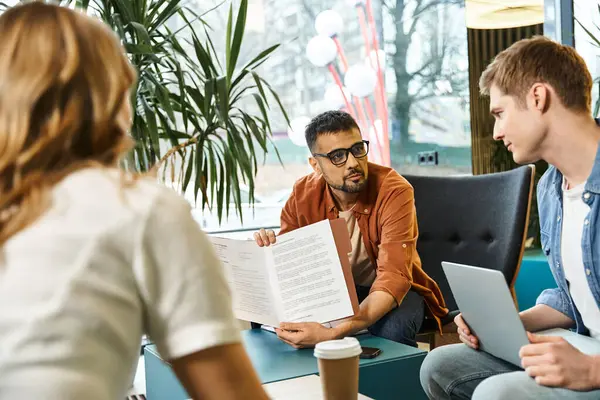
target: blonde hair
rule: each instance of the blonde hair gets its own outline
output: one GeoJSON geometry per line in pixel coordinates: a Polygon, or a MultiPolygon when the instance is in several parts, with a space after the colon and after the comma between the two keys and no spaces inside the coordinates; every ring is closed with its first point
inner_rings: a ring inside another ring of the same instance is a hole
{"type": "Polygon", "coordinates": [[[117,120],[136,75],[115,35],[106,25],[72,9],[38,2],[32,2],[9,9],[0,16],[0,176],[0,245],[39,218],[50,205],[49,190],[68,174],[85,167],[115,165],[120,157],[132,147],[133,142],[117,120]]]}
{"type": "Polygon", "coordinates": [[[537,36],[518,41],[497,55],[493,61],[482,74],[479,82],[480,92],[484,95],[489,95],[489,91],[492,85],[496,85],[504,94],[514,96],[521,106],[525,106],[525,95],[534,83],[541,82],[549,84],[556,92],[563,105],[568,109],[577,112],[591,113],[591,94],[593,82],[589,71],[582,57],[571,47],[557,43],[543,36],[537,36]]]}

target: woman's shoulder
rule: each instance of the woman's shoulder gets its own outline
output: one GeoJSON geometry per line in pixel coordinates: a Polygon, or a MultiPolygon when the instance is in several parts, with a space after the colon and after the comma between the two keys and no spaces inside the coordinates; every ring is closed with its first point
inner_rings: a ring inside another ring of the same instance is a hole
{"type": "Polygon", "coordinates": [[[62,198],[69,198],[74,204],[84,204],[88,206],[95,206],[98,210],[110,208],[115,210],[133,211],[137,214],[147,214],[153,208],[160,205],[173,205],[184,206],[188,203],[172,189],[161,183],[154,176],[131,173],[114,168],[89,168],[72,173],[57,185],[57,193],[62,198]]]}

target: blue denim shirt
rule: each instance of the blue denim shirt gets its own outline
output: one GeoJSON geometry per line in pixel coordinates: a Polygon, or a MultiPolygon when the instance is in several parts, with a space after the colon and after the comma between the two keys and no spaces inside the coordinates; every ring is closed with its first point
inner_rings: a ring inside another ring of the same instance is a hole
{"type": "MultiPolygon", "coordinates": [[[[542,292],[535,303],[540,304],[545,304],[559,311],[568,316],[576,322],[577,333],[589,335],[588,329],[584,326],[581,316],[570,295],[568,284],[563,269],[561,251],[561,241],[563,206],[562,190],[563,176],[556,168],[551,166],[539,181],[537,191],[537,195],[541,233],[542,248],[546,255],[558,287],[553,289],[548,289],[542,292]]],[[[600,147],[595,159],[592,172],[588,178],[582,198],[584,202],[590,206],[590,211],[584,222],[582,237],[582,243],[583,263],[589,286],[597,304],[600,305],[600,147]]]]}

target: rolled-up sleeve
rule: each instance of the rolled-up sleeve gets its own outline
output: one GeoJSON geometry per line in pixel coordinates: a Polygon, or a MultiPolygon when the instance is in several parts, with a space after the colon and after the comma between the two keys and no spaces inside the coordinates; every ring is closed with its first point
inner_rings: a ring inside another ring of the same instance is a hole
{"type": "Polygon", "coordinates": [[[287,201],[281,213],[280,220],[280,228],[279,235],[284,234],[290,232],[299,228],[297,214],[296,189],[294,186],[294,189],[287,201]]]}
{"type": "Polygon", "coordinates": [[[548,306],[562,313],[570,318],[575,321],[576,317],[574,314],[569,297],[561,288],[553,288],[544,290],[538,297],[535,304],[543,304],[548,306]]]}
{"type": "Polygon", "coordinates": [[[381,241],[379,247],[377,261],[377,275],[370,291],[386,291],[396,299],[397,304],[401,303],[404,297],[411,288],[413,259],[416,254],[417,232],[416,225],[416,214],[413,189],[409,185],[395,190],[385,199],[389,204],[382,206],[381,225],[381,241]]]}

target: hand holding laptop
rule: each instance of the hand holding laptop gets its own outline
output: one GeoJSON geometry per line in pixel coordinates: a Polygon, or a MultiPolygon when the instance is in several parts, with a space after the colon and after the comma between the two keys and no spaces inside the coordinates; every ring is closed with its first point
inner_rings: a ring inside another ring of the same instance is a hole
{"type": "MultiPolygon", "coordinates": [[[[583,391],[598,387],[599,382],[592,380],[594,374],[590,373],[595,368],[592,356],[584,353],[570,343],[563,337],[550,334],[537,334],[526,332],[530,343],[521,347],[519,354],[521,365],[529,375],[540,385],[552,387],[560,387],[573,390],[583,391]]],[[[461,342],[474,349],[478,349],[479,345],[478,338],[472,334],[461,313],[453,319],[458,328],[458,332],[461,342]]]]}
{"type": "Polygon", "coordinates": [[[534,334],[526,331],[526,327],[516,308],[504,275],[498,271],[453,263],[443,262],[442,265],[458,306],[462,313],[455,318],[460,340],[471,348],[481,350],[524,369],[540,385],[566,388],[574,390],[588,390],[600,387],[600,382],[595,382],[593,377],[600,377],[594,371],[600,367],[600,341],[565,329],[558,328],[541,330],[534,334]]]}
{"type": "Polygon", "coordinates": [[[538,384],[553,387],[561,387],[573,390],[585,391],[598,387],[598,382],[593,381],[594,373],[594,367],[593,356],[587,355],[576,348],[563,337],[532,334],[528,332],[528,338],[531,344],[522,347],[519,354],[523,368],[538,384]]]}
{"type": "Polygon", "coordinates": [[[468,326],[462,317],[462,314],[460,314],[455,317],[454,321],[458,328],[457,331],[459,335],[460,340],[465,344],[470,347],[474,349],[478,349],[479,345],[478,339],[475,335],[471,334],[470,330],[468,326]]]}

